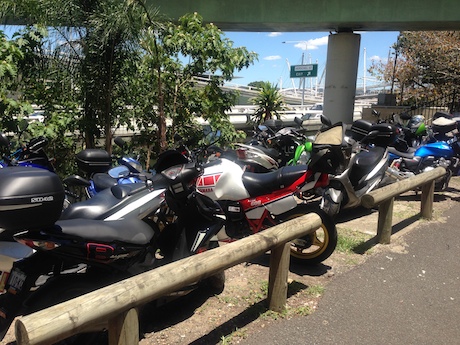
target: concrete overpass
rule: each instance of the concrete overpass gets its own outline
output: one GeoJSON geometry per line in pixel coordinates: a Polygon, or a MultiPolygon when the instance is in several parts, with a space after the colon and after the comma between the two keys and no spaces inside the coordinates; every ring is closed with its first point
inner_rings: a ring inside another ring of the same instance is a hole
{"type": "Polygon", "coordinates": [[[323,0],[230,0],[147,0],[148,5],[158,7],[161,13],[174,20],[187,13],[198,12],[206,22],[213,23],[225,31],[259,31],[302,32],[327,31],[331,33],[329,37],[324,95],[324,112],[333,122],[338,121],[351,122],[353,115],[360,44],[360,36],[356,31],[379,31],[460,30],[460,0],[323,0]]]}
{"type": "Polygon", "coordinates": [[[206,22],[212,22],[225,31],[269,31],[300,32],[329,31],[333,32],[348,31],[375,31],[460,30],[460,4],[458,0],[335,0],[230,0],[147,0],[147,4],[159,8],[161,13],[174,20],[186,13],[198,12],[206,22]]]}

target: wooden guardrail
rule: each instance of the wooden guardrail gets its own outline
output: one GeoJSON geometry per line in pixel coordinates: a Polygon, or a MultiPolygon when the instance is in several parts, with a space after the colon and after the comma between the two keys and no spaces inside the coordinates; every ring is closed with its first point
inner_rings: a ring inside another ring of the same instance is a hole
{"type": "Polygon", "coordinates": [[[290,246],[289,241],[315,231],[322,223],[321,218],[315,213],[310,213],[229,244],[169,264],[138,275],[54,306],[20,318],[15,322],[15,334],[18,345],[30,344],[50,344],[90,329],[92,325],[108,322],[109,344],[138,344],[139,338],[137,307],[233,266],[251,259],[271,250],[270,260],[268,301],[270,310],[280,311],[285,307],[287,296],[287,280],[289,264],[290,246]]]}
{"type": "Polygon", "coordinates": [[[434,185],[436,179],[445,175],[446,171],[442,166],[437,168],[391,184],[373,191],[363,196],[361,203],[365,208],[372,208],[378,205],[379,207],[377,234],[378,243],[386,244],[390,243],[392,228],[393,207],[395,197],[403,193],[416,188],[421,188],[421,208],[420,217],[431,220],[432,216],[434,195],[434,185]]]}

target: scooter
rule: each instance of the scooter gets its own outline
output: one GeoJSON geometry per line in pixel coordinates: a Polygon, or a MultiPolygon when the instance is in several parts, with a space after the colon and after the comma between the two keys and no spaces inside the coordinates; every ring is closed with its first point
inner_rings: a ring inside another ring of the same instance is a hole
{"type": "Polygon", "coordinates": [[[312,161],[316,159],[317,154],[321,155],[325,152],[331,151],[335,153],[334,160],[338,161],[337,165],[338,169],[330,169],[330,183],[323,191],[320,208],[329,215],[334,217],[343,209],[356,207],[360,205],[362,196],[372,190],[378,188],[384,179],[389,163],[388,146],[396,140],[399,134],[398,128],[392,124],[384,123],[374,124],[364,120],[355,120],[351,126],[350,136],[346,141],[346,126],[340,123],[330,127],[330,121],[323,116],[322,121],[325,126],[324,130],[318,134],[313,144],[312,161]],[[323,137],[332,136],[336,137],[337,146],[322,145],[323,137]]]}
{"type": "MultiPolygon", "coordinates": [[[[15,228],[13,237],[18,242],[36,251],[33,255],[14,262],[13,268],[6,281],[6,293],[0,296],[0,339],[2,339],[15,316],[36,311],[130,276],[214,247],[219,243],[211,239],[222,226],[218,218],[212,220],[209,225],[203,228],[200,221],[192,223],[185,216],[193,213],[193,219],[207,221],[206,209],[200,213],[200,205],[187,197],[191,194],[188,190],[180,189],[178,185],[189,186],[196,177],[195,173],[172,179],[161,179],[167,186],[161,191],[170,198],[171,205],[183,205],[177,208],[176,219],[161,230],[151,218],[140,218],[118,215],[117,221],[109,218],[85,219],[80,218],[60,220],[59,204],[63,201],[64,189],[55,176],[41,174],[40,183],[43,189],[31,201],[27,195],[23,199],[29,204],[33,203],[34,214],[30,213],[30,208],[10,207],[11,213],[4,219],[12,219],[12,224],[1,224],[6,228],[15,228]]],[[[31,169],[23,175],[11,171],[9,175],[0,173],[0,184],[15,181],[18,191],[9,190],[15,196],[8,202],[16,204],[24,201],[18,196],[26,193],[18,188],[33,179],[37,180],[37,169],[31,169]],[[10,178],[3,179],[4,175],[10,178]]],[[[221,276],[217,279],[211,279],[212,289],[223,290],[223,280],[221,276]]],[[[120,185],[112,188],[124,191],[128,185],[120,185]]],[[[161,176],[171,176],[171,171],[166,169],[161,176]]],[[[186,293],[198,285],[198,282],[182,292],[186,293]]],[[[155,180],[148,183],[150,188],[155,187],[155,180]]],[[[184,157],[183,164],[188,161],[184,157]]],[[[155,193],[161,192],[156,188],[155,193]]]]}

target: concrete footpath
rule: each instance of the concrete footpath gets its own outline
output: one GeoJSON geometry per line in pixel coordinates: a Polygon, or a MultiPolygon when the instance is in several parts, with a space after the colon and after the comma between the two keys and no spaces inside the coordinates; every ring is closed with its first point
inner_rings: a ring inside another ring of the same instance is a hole
{"type": "Polygon", "coordinates": [[[447,222],[421,222],[417,227],[397,239],[403,243],[399,250],[385,250],[370,257],[366,262],[343,274],[336,277],[328,284],[316,311],[308,316],[279,321],[263,329],[260,333],[252,335],[239,343],[246,345],[287,344],[329,344],[340,345],[370,344],[400,345],[415,344],[419,345],[460,344],[460,203],[445,211],[444,216],[447,222]]]}

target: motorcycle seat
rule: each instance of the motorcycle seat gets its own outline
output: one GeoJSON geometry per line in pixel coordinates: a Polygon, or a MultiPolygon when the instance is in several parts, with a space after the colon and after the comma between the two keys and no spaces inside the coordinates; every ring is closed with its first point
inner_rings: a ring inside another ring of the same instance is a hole
{"type": "Polygon", "coordinates": [[[103,190],[91,198],[84,201],[69,205],[62,213],[60,218],[61,220],[78,218],[93,219],[102,219],[109,211],[120,203],[120,200],[128,196],[147,189],[145,184],[137,183],[132,184],[118,185],[111,188],[103,190]]]}
{"type": "Polygon", "coordinates": [[[243,173],[242,178],[243,183],[250,196],[254,197],[270,193],[274,191],[282,189],[290,185],[303,176],[307,170],[307,166],[301,165],[296,166],[285,166],[275,171],[264,173],[257,173],[247,172],[243,173]]]}
{"type": "Polygon", "coordinates": [[[136,218],[132,218],[113,221],[91,220],[78,218],[76,219],[71,219],[58,221],[52,231],[58,234],[80,237],[86,240],[97,241],[108,243],[115,241],[119,241],[132,244],[143,245],[149,243],[153,236],[153,231],[146,223],[136,218]]]}
{"type": "Polygon", "coordinates": [[[111,187],[116,185],[118,181],[114,178],[105,173],[95,173],[92,178],[97,191],[100,191],[111,187]]]}

